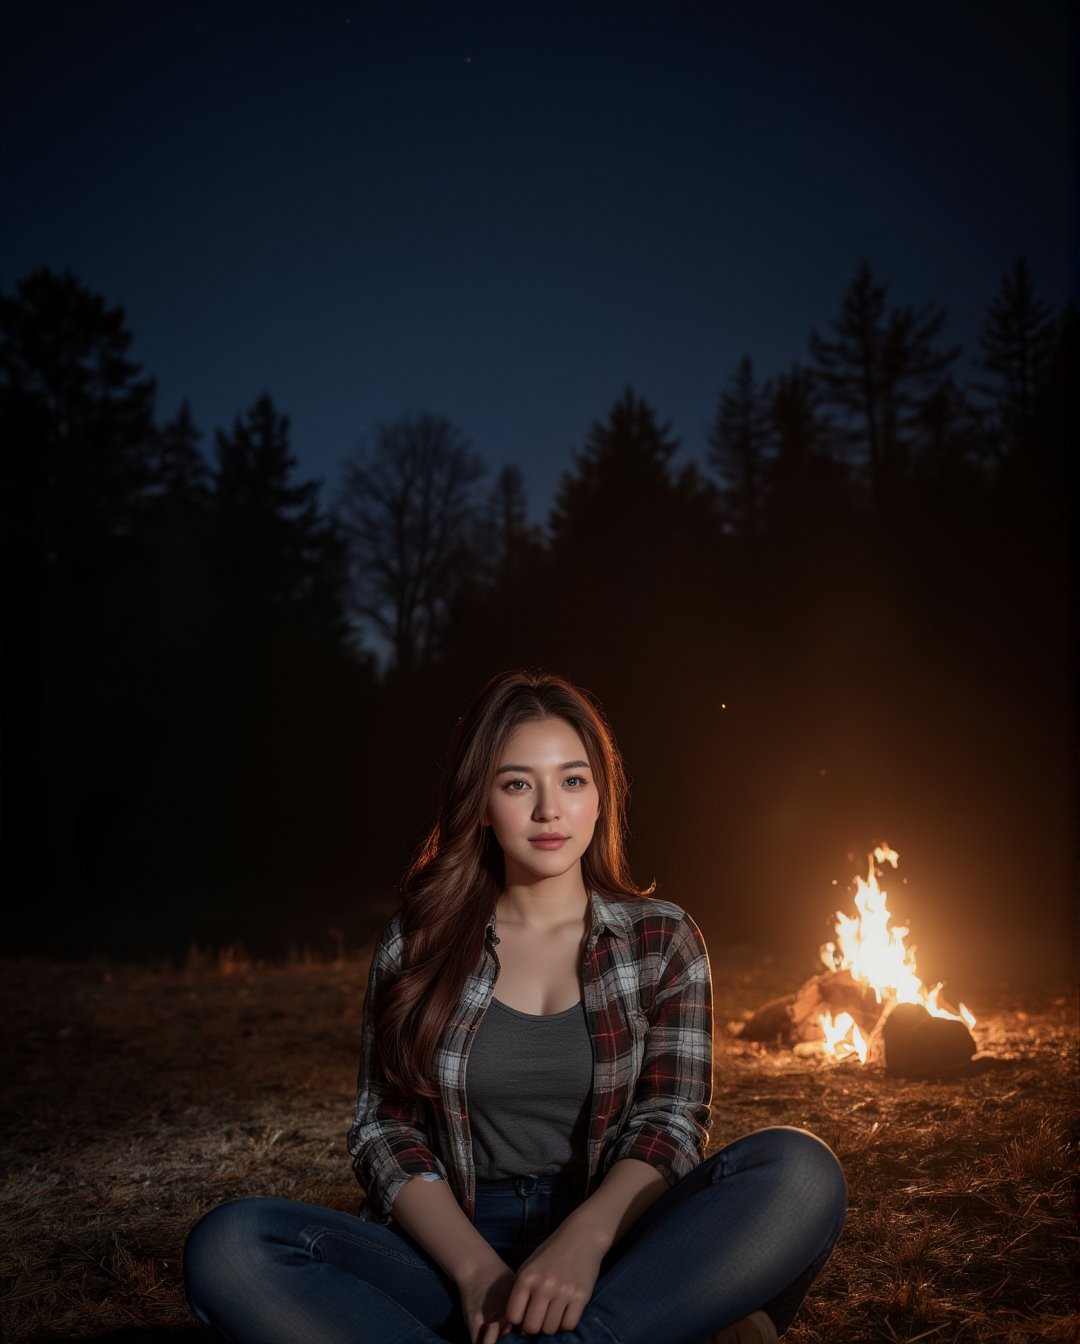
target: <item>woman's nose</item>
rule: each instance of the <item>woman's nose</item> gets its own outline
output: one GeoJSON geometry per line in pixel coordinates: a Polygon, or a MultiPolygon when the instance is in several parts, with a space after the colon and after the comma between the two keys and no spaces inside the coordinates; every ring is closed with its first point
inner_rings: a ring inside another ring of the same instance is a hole
{"type": "Polygon", "coordinates": [[[548,794],[545,790],[539,789],[533,815],[535,820],[551,820],[558,816],[557,800],[554,795],[548,794]]]}

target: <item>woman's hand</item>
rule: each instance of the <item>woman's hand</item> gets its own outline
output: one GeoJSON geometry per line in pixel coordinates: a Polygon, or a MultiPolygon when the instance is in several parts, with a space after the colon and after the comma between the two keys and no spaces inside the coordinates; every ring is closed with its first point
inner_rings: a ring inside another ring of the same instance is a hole
{"type": "Polygon", "coordinates": [[[514,1273],[500,1257],[492,1253],[491,1257],[457,1280],[463,1315],[469,1332],[470,1344],[494,1344],[512,1328],[506,1317],[505,1309],[508,1297],[515,1281],[514,1273]]]}
{"type": "Polygon", "coordinates": [[[520,1266],[505,1308],[505,1318],[526,1335],[576,1329],[585,1306],[592,1296],[605,1250],[596,1234],[583,1224],[574,1222],[572,1214],[520,1266]]]}

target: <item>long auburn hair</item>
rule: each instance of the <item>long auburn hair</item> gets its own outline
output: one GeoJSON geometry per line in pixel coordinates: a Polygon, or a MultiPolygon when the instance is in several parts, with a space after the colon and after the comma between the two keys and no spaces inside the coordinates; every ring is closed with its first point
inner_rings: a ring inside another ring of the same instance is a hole
{"type": "Polygon", "coordinates": [[[566,721],[581,737],[598,788],[599,808],[593,835],[580,863],[586,889],[629,899],[645,898],[655,887],[639,888],[631,877],[625,851],[627,779],[615,739],[600,706],[590,694],[560,675],[509,670],[492,678],[459,721],[452,735],[434,824],[403,877],[399,889],[404,951],[403,968],[383,983],[372,1010],[375,1041],[387,1083],[402,1095],[435,1100],[439,1093],[431,1078],[433,1058],[440,1036],[482,951],[485,933],[505,883],[504,856],[492,830],[483,826],[483,815],[500,754],[512,732],[523,723],[554,717],[566,721]]]}

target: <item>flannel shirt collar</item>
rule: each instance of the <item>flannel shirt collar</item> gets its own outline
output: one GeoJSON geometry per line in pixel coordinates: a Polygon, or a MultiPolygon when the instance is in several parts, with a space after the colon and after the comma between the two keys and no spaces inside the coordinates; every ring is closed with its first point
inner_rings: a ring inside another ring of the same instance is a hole
{"type": "MultiPolygon", "coordinates": [[[[587,945],[592,948],[601,932],[605,931],[617,938],[628,942],[632,935],[631,914],[624,904],[605,898],[600,892],[592,891],[590,895],[591,930],[587,945]]],[[[494,911],[486,928],[486,937],[493,947],[500,941],[495,933],[495,916],[494,911]]]]}

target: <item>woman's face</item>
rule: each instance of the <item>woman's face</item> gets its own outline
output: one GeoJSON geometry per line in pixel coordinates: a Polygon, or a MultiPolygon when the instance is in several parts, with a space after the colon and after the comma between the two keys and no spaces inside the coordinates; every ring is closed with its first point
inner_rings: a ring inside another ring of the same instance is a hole
{"type": "Polygon", "coordinates": [[[496,772],[490,786],[484,820],[491,828],[505,856],[507,884],[530,883],[563,875],[578,864],[591,839],[599,811],[599,795],[582,739],[566,720],[552,717],[520,725],[509,737],[498,759],[496,772]]]}

